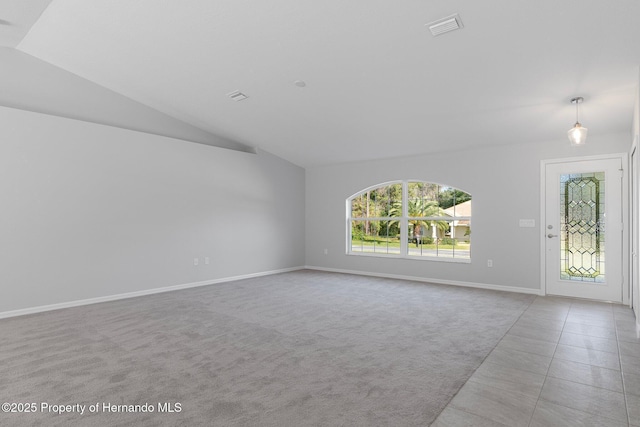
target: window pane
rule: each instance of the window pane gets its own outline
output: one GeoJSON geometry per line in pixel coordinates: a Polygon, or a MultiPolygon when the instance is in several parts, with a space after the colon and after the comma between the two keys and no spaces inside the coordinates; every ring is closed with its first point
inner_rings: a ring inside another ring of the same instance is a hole
{"type": "Polygon", "coordinates": [[[408,182],[408,194],[410,201],[413,200],[416,204],[418,200],[422,204],[431,202],[431,204],[437,206],[438,202],[439,185],[431,183],[423,182],[408,182]]]}
{"type": "Polygon", "coordinates": [[[379,221],[353,220],[351,223],[351,251],[355,252],[385,254],[400,254],[399,225],[398,221],[379,221]]]}
{"type": "Polygon", "coordinates": [[[389,203],[388,208],[389,216],[394,217],[398,217],[402,215],[402,184],[393,184],[389,186],[389,203]]]}
{"type": "Polygon", "coordinates": [[[449,213],[453,216],[471,216],[470,209],[470,205],[471,195],[455,188],[443,186],[439,190],[438,198],[439,206],[448,213],[449,213]],[[462,209],[468,207],[468,214],[461,211],[461,210],[466,211],[467,209],[462,209]],[[468,201],[470,203],[464,203],[468,201]]]}
{"type": "Polygon", "coordinates": [[[604,243],[605,234],[604,225],[605,214],[604,209],[604,172],[560,175],[560,196],[561,262],[560,278],[564,280],[603,283],[605,278],[605,264],[604,243]]]}
{"type": "Polygon", "coordinates": [[[381,217],[388,216],[389,193],[388,193],[389,187],[379,187],[371,192],[372,202],[372,212],[371,217],[381,217]]]}
{"type": "Polygon", "coordinates": [[[470,259],[470,224],[460,224],[456,221],[433,220],[435,221],[413,221],[410,227],[413,231],[409,238],[408,255],[414,256],[429,257],[459,258],[470,259]]]}
{"type": "Polygon", "coordinates": [[[359,196],[354,197],[351,202],[351,217],[356,218],[360,218],[365,216],[365,212],[366,212],[364,208],[365,204],[363,197],[363,195],[359,195],[359,196]]]}
{"type": "Polygon", "coordinates": [[[436,184],[423,183],[408,183],[411,189],[407,206],[408,217],[434,217],[443,216],[443,211],[439,208],[437,199],[438,187],[436,184]]]}
{"type": "Polygon", "coordinates": [[[351,203],[351,218],[370,218],[396,216],[402,215],[402,184],[392,184],[368,190],[359,195],[352,198],[351,203]]]}

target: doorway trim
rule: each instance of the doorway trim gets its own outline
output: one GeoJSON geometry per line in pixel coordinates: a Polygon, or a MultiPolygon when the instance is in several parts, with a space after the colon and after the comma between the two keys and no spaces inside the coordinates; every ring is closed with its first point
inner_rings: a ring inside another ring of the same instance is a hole
{"type": "Polygon", "coordinates": [[[636,323],[640,326],[640,288],[638,285],[640,271],[639,250],[638,246],[640,243],[640,228],[637,220],[640,203],[640,157],[640,144],[638,135],[636,135],[630,151],[629,164],[630,175],[629,180],[630,185],[629,192],[629,196],[630,206],[629,210],[630,216],[630,233],[629,282],[629,306],[633,309],[636,316],[636,323]]]}
{"type": "Polygon", "coordinates": [[[621,254],[622,282],[622,304],[626,305],[630,305],[630,282],[629,278],[631,255],[630,251],[629,202],[629,153],[614,153],[609,154],[562,158],[540,160],[540,167],[540,254],[540,295],[547,295],[546,276],[546,237],[544,228],[546,213],[546,168],[548,164],[596,160],[616,159],[620,161],[623,168],[622,175],[622,186],[621,190],[622,210],[622,250],[621,254]]]}

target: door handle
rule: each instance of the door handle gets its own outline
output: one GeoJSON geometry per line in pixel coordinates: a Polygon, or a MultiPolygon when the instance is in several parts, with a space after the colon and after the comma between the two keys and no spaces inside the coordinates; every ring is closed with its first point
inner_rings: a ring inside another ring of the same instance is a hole
{"type": "Polygon", "coordinates": [[[550,234],[547,235],[548,238],[558,237],[558,235],[555,235],[550,233],[550,234]]]}

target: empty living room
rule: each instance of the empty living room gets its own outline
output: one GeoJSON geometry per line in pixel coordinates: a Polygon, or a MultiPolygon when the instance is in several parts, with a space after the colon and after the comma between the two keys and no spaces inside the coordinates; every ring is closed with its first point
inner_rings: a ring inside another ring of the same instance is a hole
{"type": "Polygon", "coordinates": [[[640,1],[363,1],[151,1],[5,0],[0,7],[0,426],[310,426],[557,427],[561,426],[640,427],[640,1]]]}

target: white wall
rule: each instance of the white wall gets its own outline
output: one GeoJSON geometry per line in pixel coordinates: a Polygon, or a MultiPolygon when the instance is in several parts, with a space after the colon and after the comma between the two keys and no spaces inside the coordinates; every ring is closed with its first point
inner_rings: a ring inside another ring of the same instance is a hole
{"type": "Polygon", "coordinates": [[[333,269],[408,276],[420,278],[532,289],[540,289],[540,161],[545,159],[628,152],[630,133],[596,137],[590,136],[585,147],[571,147],[563,134],[555,142],[497,147],[473,151],[436,154],[407,158],[309,168],[306,177],[306,262],[308,266],[333,269]],[[456,187],[473,195],[472,244],[472,262],[468,264],[345,255],[345,200],[356,192],[375,184],[398,179],[414,179],[435,182],[456,187]],[[536,219],[536,228],[520,228],[518,219],[536,219]],[[487,268],[487,259],[492,259],[494,268],[487,268]]]}
{"type": "Polygon", "coordinates": [[[0,194],[2,198],[0,212],[0,313],[27,308],[288,268],[304,265],[304,170],[268,153],[249,154],[132,131],[8,108],[0,107],[0,194]],[[203,265],[204,256],[211,257],[211,265],[203,265]],[[200,257],[200,266],[193,266],[194,257],[200,257]]]}

